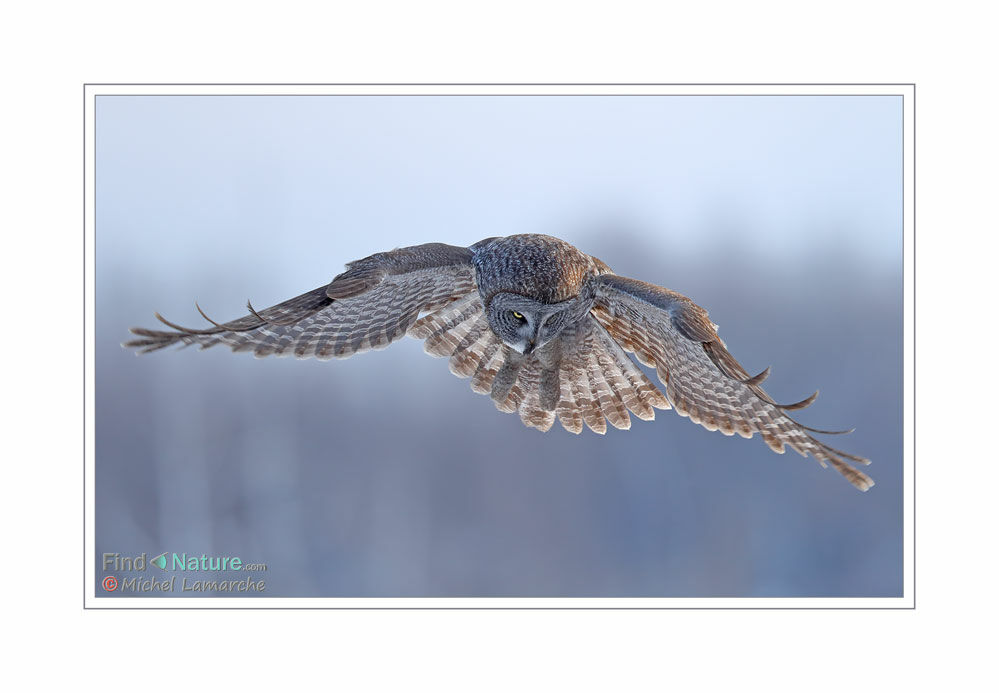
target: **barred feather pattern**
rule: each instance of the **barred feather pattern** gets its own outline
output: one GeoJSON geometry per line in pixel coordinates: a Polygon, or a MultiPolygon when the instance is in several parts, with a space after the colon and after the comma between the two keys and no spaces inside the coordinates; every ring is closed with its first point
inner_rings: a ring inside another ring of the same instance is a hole
{"type": "Polygon", "coordinates": [[[345,358],[364,351],[382,349],[406,334],[424,340],[427,353],[449,359],[449,369],[458,377],[469,378],[474,392],[490,395],[501,412],[517,412],[525,425],[547,432],[557,419],[566,430],[578,434],[586,427],[603,435],[609,425],[628,430],[632,415],[651,421],[657,409],[672,409],[709,429],[750,438],[758,433],[770,448],[782,454],[787,447],[835,468],[862,491],[875,483],[849,463],[870,464],[866,459],[838,450],[808,434],[828,433],[797,422],[787,413],[810,405],[817,394],[793,404],[779,405],[760,387],[770,369],[752,377],[728,352],[704,310],[685,297],[668,289],[614,274],[607,265],[550,236],[521,235],[498,239],[486,239],[468,248],[432,243],[375,254],[352,263],[328,285],[262,310],[223,324],[202,313],[211,326],[203,329],[181,327],[157,316],[170,330],[131,329],[137,337],[123,345],[146,353],[174,345],[198,345],[203,349],[219,344],[260,357],[293,355],[299,358],[345,358]],[[482,306],[497,292],[513,292],[546,304],[572,302],[572,319],[547,343],[525,355],[507,346],[491,328],[482,306]],[[659,391],[626,352],[656,372],[666,391],[659,391]]]}
{"type": "Polygon", "coordinates": [[[480,302],[473,297],[465,297],[419,319],[409,330],[410,337],[425,340],[424,350],[433,356],[449,358],[450,371],[460,378],[471,378],[472,391],[493,396],[497,409],[507,413],[518,413],[524,425],[543,431],[549,430],[557,418],[566,430],[579,434],[585,425],[597,433],[605,434],[608,422],[618,429],[628,429],[631,422],[629,412],[645,420],[654,419],[654,408],[666,409],[670,407],[666,398],[624,352],[598,322],[589,316],[579,324],[568,326],[556,339],[530,355],[524,356],[506,346],[490,329],[480,302]],[[497,374],[502,371],[513,379],[508,389],[496,385],[497,374]]]}
{"type": "Polygon", "coordinates": [[[693,310],[677,300],[675,306],[667,302],[674,300],[672,293],[664,291],[661,305],[649,305],[656,298],[638,294],[631,295],[614,287],[602,287],[593,310],[594,317],[625,351],[634,353],[639,362],[654,368],[665,387],[666,396],[676,411],[709,430],[750,438],[757,433],[772,450],[782,454],[787,446],[803,456],[811,455],[823,466],[831,465],[860,490],[868,490],[875,482],[846,461],[869,465],[869,460],[835,449],[809,435],[806,428],[788,416],[784,409],[801,408],[792,406],[782,407],[774,402],[727,351],[702,309],[693,310]],[[662,312],[665,305],[676,312],[662,312]],[[709,341],[703,341],[709,334],[715,337],[709,341]]]}
{"type": "MultiPolygon", "coordinates": [[[[190,329],[167,323],[173,329],[169,331],[136,328],[131,331],[139,337],[124,344],[145,353],[175,344],[198,345],[203,349],[219,344],[227,345],[234,351],[252,351],[256,357],[293,355],[299,358],[345,358],[365,351],[382,349],[403,337],[422,312],[436,310],[462,296],[478,297],[471,267],[438,268],[380,277],[370,280],[362,293],[332,298],[333,289],[344,290],[335,282],[259,312],[251,310],[251,315],[206,329],[190,329]]],[[[360,281],[348,276],[347,286],[351,289],[360,281]]]]}

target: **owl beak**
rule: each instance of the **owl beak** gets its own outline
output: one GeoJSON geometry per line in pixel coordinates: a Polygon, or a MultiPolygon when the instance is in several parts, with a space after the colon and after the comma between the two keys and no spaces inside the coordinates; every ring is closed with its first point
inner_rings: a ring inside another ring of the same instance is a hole
{"type": "Polygon", "coordinates": [[[532,331],[533,335],[531,338],[527,339],[524,354],[526,355],[532,353],[540,340],[541,322],[539,318],[536,322],[532,331]]]}

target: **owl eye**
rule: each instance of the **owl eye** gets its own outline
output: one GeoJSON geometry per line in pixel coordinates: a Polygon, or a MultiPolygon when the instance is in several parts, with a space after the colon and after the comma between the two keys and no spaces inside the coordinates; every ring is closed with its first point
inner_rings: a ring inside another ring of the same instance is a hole
{"type": "Polygon", "coordinates": [[[516,319],[522,321],[526,318],[520,313],[516,311],[511,311],[512,316],[516,319]]]}

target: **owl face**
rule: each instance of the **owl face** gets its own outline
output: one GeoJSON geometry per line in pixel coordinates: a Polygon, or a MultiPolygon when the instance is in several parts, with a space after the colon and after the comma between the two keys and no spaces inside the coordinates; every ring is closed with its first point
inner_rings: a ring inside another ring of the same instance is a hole
{"type": "Polygon", "coordinates": [[[501,338],[504,343],[522,354],[529,354],[554,339],[572,319],[577,307],[575,299],[554,304],[546,304],[518,294],[510,293],[498,293],[491,298],[487,312],[488,322],[494,333],[501,338]]]}

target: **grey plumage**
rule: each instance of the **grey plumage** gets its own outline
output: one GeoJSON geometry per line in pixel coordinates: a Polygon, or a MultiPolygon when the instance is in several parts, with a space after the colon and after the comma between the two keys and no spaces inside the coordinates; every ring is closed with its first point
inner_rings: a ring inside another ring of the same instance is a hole
{"type": "Polygon", "coordinates": [[[752,377],[729,353],[705,311],[688,298],[664,288],[614,274],[606,264],[551,236],[524,235],[485,239],[467,248],[434,243],[398,249],[353,262],[329,284],[267,309],[227,323],[215,323],[202,330],[181,327],[156,316],[172,330],[131,329],[139,337],[124,344],[145,353],[177,343],[205,348],[221,343],[259,356],[292,354],[300,358],[342,358],[371,349],[381,349],[407,334],[424,341],[427,353],[449,359],[449,368],[457,377],[470,378],[473,391],[491,396],[500,411],[517,412],[526,425],[547,432],[557,418],[566,430],[579,434],[584,426],[603,434],[608,423],[620,429],[630,428],[630,414],[652,421],[655,409],[673,409],[710,430],[750,437],[757,433],[777,453],[788,447],[834,467],[858,488],[867,491],[874,482],[850,463],[869,464],[868,460],[838,450],[814,438],[808,432],[829,433],[798,424],[787,412],[810,405],[816,395],[794,404],[779,405],[760,387],[770,369],[752,377]],[[653,384],[625,352],[655,370],[666,394],[653,384]]]}

